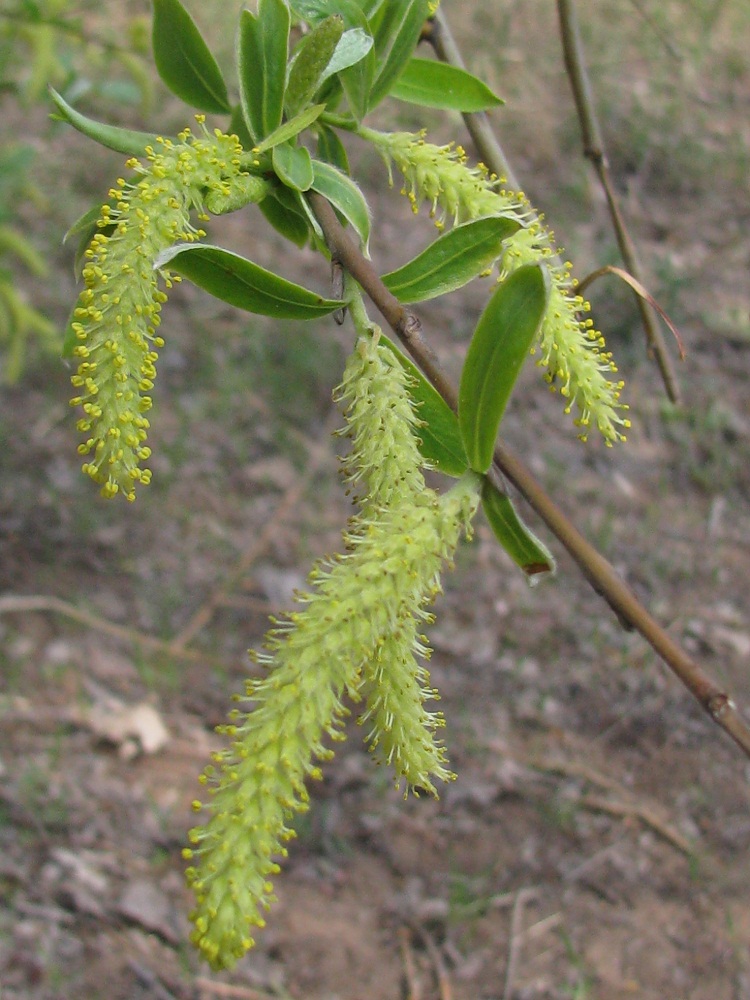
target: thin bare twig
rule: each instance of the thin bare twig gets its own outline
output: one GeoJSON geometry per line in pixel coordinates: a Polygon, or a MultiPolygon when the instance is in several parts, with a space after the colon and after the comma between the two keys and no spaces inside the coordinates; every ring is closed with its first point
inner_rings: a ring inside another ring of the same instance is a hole
{"type": "MultiPolygon", "coordinates": [[[[598,126],[589,93],[590,89],[580,53],[580,45],[569,54],[565,35],[563,31],[564,52],[567,67],[569,58],[575,59],[582,72],[575,78],[571,78],[583,134],[585,155],[592,160],[604,190],[621,253],[627,269],[637,280],[641,280],[641,269],[611,182],[598,126]]],[[[463,113],[464,121],[477,149],[480,158],[493,173],[504,177],[511,188],[518,190],[522,188],[497,138],[486,113],[463,113]]],[[[637,302],[649,346],[658,363],[669,398],[674,402],[679,401],[679,388],[670,363],[656,318],[648,303],[637,297],[637,302]]],[[[436,14],[425,35],[440,60],[463,69],[463,60],[442,8],[436,14]]]]}
{"type": "Polygon", "coordinates": [[[228,998],[232,1000],[279,1000],[277,995],[242,986],[218,982],[202,977],[197,977],[194,985],[202,992],[214,996],[228,998]]]}
{"type": "Polygon", "coordinates": [[[591,810],[609,813],[611,815],[625,817],[632,816],[638,819],[686,856],[694,855],[694,848],[690,841],[677,831],[658,815],[650,805],[635,800],[633,794],[617,782],[581,761],[570,761],[536,758],[528,761],[529,765],[538,770],[582,779],[588,783],[611,792],[618,796],[617,801],[590,795],[584,795],[575,800],[577,805],[591,810]]]}
{"type": "Polygon", "coordinates": [[[447,969],[441,951],[430,932],[421,924],[415,924],[414,928],[423,940],[433,966],[438,985],[440,1000],[453,1000],[453,991],[447,969]]]}
{"type": "MultiPolygon", "coordinates": [[[[605,194],[613,227],[626,270],[643,286],[642,269],[615,192],[585,64],[583,49],[573,0],[557,0],[557,6],[565,66],[572,89],[582,135],[584,155],[592,164],[605,194]]],[[[675,403],[680,401],[679,386],[652,305],[640,295],[635,295],[650,352],[657,362],[669,399],[675,403]]]]}
{"type": "MultiPolygon", "coordinates": [[[[603,556],[580,533],[539,484],[528,469],[502,442],[497,442],[494,453],[494,467],[489,478],[492,485],[502,491],[502,475],[512,482],[574,559],[594,589],[610,606],[625,625],[638,630],[714,721],[750,756],[750,731],[729,694],[716,685],[652,617],[603,556]]],[[[431,350],[426,347],[420,332],[421,324],[415,315],[407,312],[384,285],[372,263],[364,257],[356,241],[340,223],[334,210],[325,198],[313,192],[309,196],[310,204],[322,228],[332,256],[340,262],[365,291],[422,370],[452,409],[457,410],[457,393],[431,350]]]]}

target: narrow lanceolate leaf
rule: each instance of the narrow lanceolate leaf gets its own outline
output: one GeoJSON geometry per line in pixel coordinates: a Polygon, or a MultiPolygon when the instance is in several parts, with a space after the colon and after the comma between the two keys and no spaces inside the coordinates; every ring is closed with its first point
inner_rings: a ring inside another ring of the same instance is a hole
{"type": "Polygon", "coordinates": [[[165,268],[188,279],[217,298],[241,309],[254,313],[284,319],[313,319],[329,314],[345,304],[338,300],[329,300],[303,287],[289,281],[236,254],[218,247],[205,244],[178,244],[159,255],[153,266],[157,269],[165,268]]]}
{"type": "Polygon", "coordinates": [[[538,332],[547,307],[550,283],[548,272],[543,265],[522,265],[499,285],[480,318],[468,349],[462,372],[459,389],[459,426],[471,470],[485,474],[491,465],[498,428],[518,375],[538,332]]]}
{"type": "Polygon", "coordinates": [[[217,63],[207,46],[194,22],[179,0],[154,0],[154,11],[152,37],[155,66],[162,80],[174,94],[191,106],[207,112],[227,113],[231,110],[225,81],[217,63]]]}
{"type": "Polygon", "coordinates": [[[241,105],[246,124],[255,142],[260,141],[273,132],[281,123],[282,118],[290,21],[289,9],[284,0],[260,0],[257,17],[245,9],[241,11],[237,47],[237,59],[241,105]]]}
{"type": "Polygon", "coordinates": [[[381,333],[380,339],[396,356],[403,367],[411,377],[409,393],[416,407],[418,417],[423,423],[418,430],[420,452],[427,465],[451,477],[459,478],[467,471],[468,463],[460,432],[456,415],[418,368],[391,340],[381,333]]]}
{"type": "Polygon", "coordinates": [[[108,236],[114,231],[115,227],[114,223],[108,226],[100,226],[101,216],[101,205],[97,204],[82,215],[69,229],[63,238],[63,243],[67,243],[71,238],[76,238],[76,249],[74,259],[74,273],[80,280],[85,260],[85,252],[88,248],[94,236],[98,231],[108,236]]]}
{"type": "Polygon", "coordinates": [[[108,148],[128,156],[142,156],[147,145],[156,145],[157,134],[125,129],[104,124],[83,115],[70,106],[55,89],[49,88],[50,95],[59,112],[59,119],[67,122],[83,134],[108,148]]]}
{"type": "Polygon", "coordinates": [[[321,83],[335,74],[356,64],[368,54],[373,46],[373,37],[361,28],[354,28],[344,32],[340,39],[332,56],[321,77],[321,83]]]}
{"type": "Polygon", "coordinates": [[[307,149],[302,146],[295,146],[289,143],[274,146],[272,153],[272,162],[274,171],[285,186],[301,192],[309,190],[313,183],[313,169],[311,157],[307,149]]]}
{"type": "Polygon", "coordinates": [[[463,69],[441,62],[412,57],[390,90],[391,96],[421,106],[467,112],[486,111],[505,102],[496,95],[480,80],[463,69]]]}
{"type": "Polygon", "coordinates": [[[383,277],[384,283],[400,302],[413,303],[430,299],[460,288],[490,268],[503,251],[503,242],[519,230],[520,222],[516,219],[499,216],[481,218],[455,227],[440,237],[409,263],[383,277]]]}
{"type": "Polygon", "coordinates": [[[546,576],[554,574],[556,570],[556,563],[553,556],[542,542],[520,518],[510,498],[497,492],[488,480],[484,480],[482,494],[482,505],[488,521],[498,541],[508,554],[526,575],[530,583],[534,585],[546,576]]]}
{"type": "Polygon", "coordinates": [[[312,188],[326,198],[354,228],[359,236],[363,247],[367,248],[370,231],[370,217],[368,207],[362,192],[353,181],[334,166],[314,159],[312,163],[314,176],[312,188]]]}
{"type": "Polygon", "coordinates": [[[325,104],[321,103],[306,108],[293,118],[283,124],[256,146],[256,152],[261,153],[270,149],[295,137],[315,121],[325,109],[325,104]]]}
{"type": "Polygon", "coordinates": [[[323,81],[325,71],[345,30],[343,18],[337,14],[333,14],[314,27],[308,35],[304,36],[297,49],[290,67],[285,96],[285,103],[288,114],[293,115],[306,106],[323,81]]]}
{"type": "Polygon", "coordinates": [[[370,108],[374,107],[388,93],[410,59],[418,43],[421,31],[429,13],[429,5],[427,0],[393,0],[381,6],[374,19],[376,66],[375,77],[370,96],[370,108]]]}
{"type": "Polygon", "coordinates": [[[349,175],[349,163],[346,149],[334,130],[326,126],[321,126],[318,130],[318,141],[317,146],[318,158],[336,167],[345,173],[349,175]]]}
{"type": "Polygon", "coordinates": [[[258,205],[266,219],[280,234],[300,248],[306,244],[310,233],[310,229],[305,217],[295,202],[295,193],[284,187],[280,187],[258,205]]]}

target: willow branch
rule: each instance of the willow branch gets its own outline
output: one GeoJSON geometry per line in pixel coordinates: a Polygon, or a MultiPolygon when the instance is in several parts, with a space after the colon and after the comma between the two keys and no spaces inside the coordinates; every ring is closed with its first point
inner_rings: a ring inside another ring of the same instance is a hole
{"type": "MultiPolygon", "coordinates": [[[[604,192],[619,248],[627,270],[639,283],[644,284],[641,265],[624,219],[613,185],[585,62],[581,38],[573,0],[557,0],[557,6],[566,71],[571,85],[580,125],[584,155],[592,164],[604,192]]],[[[680,399],[678,383],[668,355],[655,312],[647,301],[636,294],[636,300],[650,352],[657,362],[669,399],[676,404],[680,399]]]]}
{"type": "MultiPolygon", "coordinates": [[[[750,730],[739,713],[730,695],[715,684],[652,617],[607,561],[582,535],[521,462],[503,443],[497,442],[489,481],[502,491],[502,476],[506,477],[517,489],[573,558],[593,588],[610,606],[624,625],[639,632],[714,721],[750,756],[750,730]]],[[[341,224],[329,202],[316,192],[310,192],[309,201],[322,229],[333,260],[341,264],[360,285],[418,365],[453,410],[457,410],[457,392],[423,338],[419,319],[404,308],[385,286],[372,263],[364,257],[357,242],[341,224]]]]}
{"type": "MultiPolygon", "coordinates": [[[[616,197],[605,155],[581,52],[580,38],[575,45],[573,37],[562,28],[564,56],[573,91],[584,140],[584,154],[591,160],[604,191],[621,255],[630,274],[643,284],[641,267],[616,197]]],[[[481,159],[493,173],[505,177],[510,187],[521,191],[522,186],[516,177],[485,113],[463,113],[463,118],[481,159]]],[[[648,303],[636,297],[649,348],[657,362],[669,397],[675,403],[680,397],[678,384],[669,359],[655,314],[648,303]]],[[[461,68],[465,68],[462,58],[442,9],[440,9],[424,34],[440,60],[461,68]]],[[[570,0],[559,0],[558,8],[570,9],[570,0]]]]}

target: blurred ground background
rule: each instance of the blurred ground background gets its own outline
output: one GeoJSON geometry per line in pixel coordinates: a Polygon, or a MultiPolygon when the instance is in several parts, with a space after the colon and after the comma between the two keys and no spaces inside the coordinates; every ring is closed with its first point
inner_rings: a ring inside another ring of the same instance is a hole
{"type": "MultiPolygon", "coordinates": [[[[268,614],[285,605],[315,556],[335,549],[348,510],[336,477],[336,414],[330,397],[351,342],[349,329],[258,323],[184,286],[167,305],[152,434],[154,482],[133,505],[103,501],[80,473],[66,368],[29,342],[20,379],[0,389],[0,996],[5,1000],[146,1000],[279,997],[291,1000],[594,1000],[740,1000],[750,997],[750,769],[637,636],[625,633],[557,546],[559,579],[530,591],[479,521],[475,541],[462,549],[431,630],[434,681],[442,692],[450,757],[459,778],[438,801],[402,799],[367,757],[356,726],[326,771],[277,886],[278,900],[256,949],[229,974],[208,974],[186,944],[188,900],[179,855],[213,732],[250,669],[245,650],[261,641],[268,614]]],[[[609,278],[591,291],[598,321],[626,379],[633,426],[626,447],[583,446],[530,366],[504,424],[506,439],[670,631],[745,707],[750,706],[750,303],[747,175],[750,164],[750,13],[742,0],[579,3],[594,88],[619,193],[655,295],[681,329],[688,357],[678,368],[685,404],[670,407],[645,350],[630,294],[609,278]]],[[[526,0],[488,4],[444,1],[469,62],[508,102],[493,118],[513,165],[581,275],[618,259],[601,195],[580,155],[576,121],[559,53],[553,3],[526,0]]],[[[3,91],[3,148],[34,151],[12,218],[51,268],[45,280],[13,271],[29,302],[61,328],[75,296],[71,248],[60,246],[64,231],[119,175],[122,160],[48,119],[46,103],[3,91]]],[[[103,55],[96,39],[133,43],[124,23],[149,7],[108,3],[67,6],[85,13],[89,70],[74,43],[58,83],[90,114],[135,126],[176,131],[186,114],[157,84],[149,118],[131,69],[103,55]]],[[[426,218],[413,227],[406,201],[386,188],[383,166],[363,149],[351,149],[376,211],[372,256],[383,272],[409,257],[431,234],[426,218]]],[[[212,238],[325,292],[328,269],[311,252],[288,251],[255,212],[223,220],[212,238]]],[[[455,371],[486,293],[482,285],[420,310],[429,339],[455,371]]],[[[391,103],[377,112],[378,124],[464,139],[462,126],[391,103]]],[[[217,52],[231,57],[235,4],[188,2],[217,52]]]]}

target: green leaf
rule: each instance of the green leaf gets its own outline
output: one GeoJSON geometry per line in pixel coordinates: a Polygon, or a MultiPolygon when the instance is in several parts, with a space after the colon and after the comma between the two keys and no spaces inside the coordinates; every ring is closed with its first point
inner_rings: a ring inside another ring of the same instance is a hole
{"type": "MultiPolygon", "coordinates": [[[[353,0],[293,0],[292,9],[305,20],[312,24],[316,24],[333,15],[340,16],[343,20],[346,29],[359,29],[367,35],[371,34],[369,23],[360,5],[353,0]]],[[[364,117],[369,105],[369,97],[376,65],[374,47],[354,65],[340,71],[338,75],[352,112],[359,121],[364,117]]]]}
{"type": "Polygon", "coordinates": [[[289,281],[232,252],[208,244],[178,244],[159,255],[153,266],[157,269],[164,268],[183,276],[219,299],[246,311],[282,319],[313,319],[329,314],[344,305],[343,301],[327,299],[303,287],[289,281]]]}
{"type": "Polygon", "coordinates": [[[76,248],[74,260],[74,274],[80,279],[84,261],[84,255],[94,235],[99,232],[109,236],[116,228],[115,223],[102,227],[98,227],[98,221],[101,216],[101,205],[97,204],[86,212],[76,220],[63,237],[64,244],[74,237],[77,237],[76,248]]]}
{"type": "Polygon", "coordinates": [[[290,12],[284,0],[260,0],[257,17],[245,9],[241,10],[237,49],[237,59],[241,105],[247,126],[255,141],[260,141],[278,128],[282,120],[290,22],[290,12]]]}
{"type": "Polygon", "coordinates": [[[233,107],[227,132],[231,134],[237,135],[244,150],[250,151],[256,146],[256,141],[250,133],[246,123],[243,110],[239,103],[233,107]]]}
{"type": "Polygon", "coordinates": [[[293,138],[304,130],[322,114],[326,106],[322,103],[306,108],[293,118],[283,124],[254,148],[259,154],[293,138]]]}
{"type": "Polygon", "coordinates": [[[492,462],[494,446],[500,422],[518,375],[539,329],[548,304],[550,280],[544,265],[522,265],[499,285],[480,318],[467,352],[459,387],[459,424],[470,467],[475,472],[486,473],[492,462]]]}
{"type": "MultiPolygon", "coordinates": [[[[59,112],[59,119],[67,122],[83,134],[104,146],[117,152],[130,156],[142,156],[147,146],[158,146],[156,134],[123,129],[98,122],[79,113],[66,102],[51,86],[48,91],[59,112]]],[[[180,141],[174,138],[174,142],[180,141]]]]}
{"type": "Polygon", "coordinates": [[[509,497],[497,492],[486,478],[482,490],[482,505],[488,521],[498,541],[512,559],[523,571],[532,585],[536,584],[545,576],[554,574],[556,570],[555,559],[547,548],[521,519],[509,497]]]}
{"type": "Polygon", "coordinates": [[[326,126],[320,126],[318,133],[318,140],[317,149],[319,159],[324,161],[338,168],[345,173],[349,175],[349,163],[346,149],[334,130],[326,126]]]}
{"type": "Polygon", "coordinates": [[[285,96],[285,103],[288,114],[293,115],[307,104],[318,89],[325,78],[324,74],[344,33],[345,27],[343,18],[337,14],[332,14],[314,27],[310,33],[302,38],[293,57],[289,72],[285,96]]]}
{"type": "Polygon", "coordinates": [[[365,117],[370,105],[370,95],[375,68],[375,61],[374,50],[370,49],[366,56],[354,65],[339,73],[338,77],[342,86],[351,112],[358,121],[365,117]]]}
{"type": "Polygon", "coordinates": [[[231,111],[226,85],[220,69],[194,22],[179,0],[154,0],[154,11],[152,37],[154,59],[159,75],[168,88],[177,96],[191,106],[211,113],[227,113],[231,111]]]}
{"type": "Polygon", "coordinates": [[[414,259],[402,267],[383,276],[383,282],[400,302],[413,303],[427,300],[460,288],[489,268],[501,254],[503,242],[520,229],[520,221],[508,217],[496,216],[477,219],[455,227],[437,239],[414,259]]]}
{"type": "Polygon", "coordinates": [[[334,166],[314,159],[312,165],[314,176],[312,188],[326,198],[354,228],[359,236],[363,247],[367,249],[370,233],[370,216],[367,203],[360,189],[353,181],[334,166]]]}
{"type": "Polygon", "coordinates": [[[379,341],[389,347],[413,380],[408,390],[417,409],[418,416],[425,423],[418,429],[420,452],[428,465],[440,472],[455,478],[462,476],[468,468],[468,462],[463,445],[456,415],[418,368],[388,337],[381,333],[379,341]]]}
{"type": "Polygon", "coordinates": [[[269,223],[283,236],[299,247],[305,246],[309,236],[309,227],[305,216],[300,213],[299,208],[295,203],[295,196],[291,190],[280,186],[273,194],[260,203],[259,208],[269,223]]]}
{"type": "Polygon", "coordinates": [[[349,67],[354,65],[366,56],[373,47],[373,38],[369,33],[360,28],[353,28],[343,33],[330,60],[321,77],[321,82],[349,67]]]}
{"type": "Polygon", "coordinates": [[[366,19],[360,5],[353,0],[294,0],[291,4],[292,10],[301,18],[312,25],[316,25],[332,15],[342,16],[346,29],[366,26],[366,19]]]}
{"type": "Polygon", "coordinates": [[[272,154],[273,169],[279,179],[288,187],[298,191],[308,191],[313,184],[314,178],[312,160],[309,152],[305,147],[285,143],[273,147],[272,154]]]}
{"type": "Polygon", "coordinates": [[[418,43],[422,29],[429,15],[429,6],[427,0],[392,0],[381,7],[375,20],[375,49],[377,64],[376,73],[370,96],[370,107],[374,107],[390,90],[411,57],[418,43]]]}
{"type": "Polygon", "coordinates": [[[503,103],[483,82],[465,70],[442,62],[417,58],[412,58],[390,90],[391,96],[421,106],[465,112],[475,112],[487,110],[503,103]]]}

